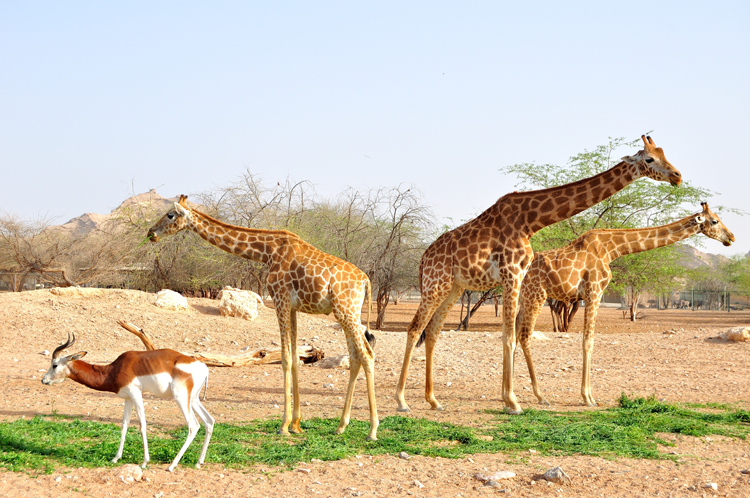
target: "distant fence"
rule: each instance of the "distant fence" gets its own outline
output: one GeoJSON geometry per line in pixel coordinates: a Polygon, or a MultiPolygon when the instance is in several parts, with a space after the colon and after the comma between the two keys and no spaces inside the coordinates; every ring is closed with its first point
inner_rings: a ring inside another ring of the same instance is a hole
{"type": "Polygon", "coordinates": [[[714,291],[695,289],[688,290],[671,293],[665,293],[659,294],[656,300],[656,307],[659,309],[686,309],[695,311],[698,310],[731,311],[742,310],[750,308],[750,294],[746,292],[732,291],[728,290],[720,291],[714,291]]]}

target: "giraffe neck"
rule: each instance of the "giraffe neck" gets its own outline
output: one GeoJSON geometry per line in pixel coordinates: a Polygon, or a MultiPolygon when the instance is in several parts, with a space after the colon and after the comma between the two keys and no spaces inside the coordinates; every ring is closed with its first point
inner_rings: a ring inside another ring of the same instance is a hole
{"type": "Polygon", "coordinates": [[[274,251],[279,245],[278,240],[280,236],[288,236],[289,232],[247,228],[224,223],[194,209],[190,209],[190,216],[188,227],[209,243],[226,252],[248,259],[268,264],[274,251]]]}
{"type": "Polygon", "coordinates": [[[671,224],[656,227],[639,229],[605,230],[606,236],[611,261],[623,255],[640,252],[670,245],[690,237],[700,232],[701,228],[700,224],[695,221],[695,214],[671,224]]]}
{"type": "Polygon", "coordinates": [[[509,204],[513,206],[517,217],[516,227],[525,232],[529,237],[539,230],[545,227],[569,218],[610,197],[627,186],[640,176],[637,165],[627,163],[623,161],[608,170],[591,177],[568,184],[547,189],[523,192],[515,192],[500,199],[496,205],[503,204],[509,204]]]}

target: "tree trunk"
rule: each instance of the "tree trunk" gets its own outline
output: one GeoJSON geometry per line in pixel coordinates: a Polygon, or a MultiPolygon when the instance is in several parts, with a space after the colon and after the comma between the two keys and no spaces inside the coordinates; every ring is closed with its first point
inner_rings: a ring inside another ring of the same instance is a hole
{"type": "Polygon", "coordinates": [[[376,321],[374,327],[375,330],[381,330],[384,324],[384,319],[386,310],[389,300],[390,295],[390,291],[386,286],[382,286],[384,287],[379,288],[376,300],[377,309],[376,321]]]}
{"type": "MultiPolygon", "coordinates": [[[[494,289],[490,289],[484,293],[474,305],[474,306],[470,308],[471,293],[469,290],[469,301],[467,304],[467,315],[461,321],[457,330],[460,330],[463,325],[463,330],[468,330],[469,322],[470,319],[477,310],[488,300],[494,295],[494,289]]],[[[463,303],[462,305],[462,316],[463,314],[463,303]]]]}
{"type": "Polygon", "coordinates": [[[636,321],[637,317],[637,308],[641,295],[640,293],[634,292],[631,288],[631,296],[630,317],[630,321],[636,321]]]}
{"type": "Polygon", "coordinates": [[[555,300],[550,298],[547,302],[549,306],[552,317],[553,327],[553,332],[568,332],[571,323],[579,307],[579,299],[569,303],[555,300]]]}

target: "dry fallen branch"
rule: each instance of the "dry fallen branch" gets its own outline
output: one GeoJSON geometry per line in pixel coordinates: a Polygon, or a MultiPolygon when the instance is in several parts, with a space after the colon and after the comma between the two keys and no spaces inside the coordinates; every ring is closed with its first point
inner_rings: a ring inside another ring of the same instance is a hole
{"type": "MultiPolygon", "coordinates": [[[[235,356],[231,356],[201,352],[182,352],[182,354],[196,358],[209,366],[228,367],[237,367],[262,364],[281,363],[281,347],[274,347],[272,348],[262,348],[251,351],[235,356]]],[[[120,320],[116,322],[124,328],[138,337],[143,343],[147,350],[154,350],[155,346],[152,339],[145,330],[131,323],[120,320]]],[[[313,363],[325,357],[323,352],[309,345],[304,345],[297,348],[300,359],[303,363],[313,363]]]]}

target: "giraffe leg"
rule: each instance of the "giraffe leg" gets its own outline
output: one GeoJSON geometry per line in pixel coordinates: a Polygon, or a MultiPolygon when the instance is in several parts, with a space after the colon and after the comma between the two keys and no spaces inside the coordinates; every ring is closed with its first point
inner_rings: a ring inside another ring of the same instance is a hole
{"type": "Polygon", "coordinates": [[[290,432],[299,434],[303,432],[300,426],[301,418],[301,407],[299,395],[299,359],[297,339],[297,327],[296,310],[290,310],[290,339],[291,361],[292,388],[293,398],[293,415],[291,425],[290,432]]]}
{"type": "Polygon", "coordinates": [[[349,423],[354,390],[356,384],[356,380],[360,370],[361,364],[355,352],[350,349],[350,376],[343,410],[339,425],[336,430],[336,434],[342,434],[349,423]]]}
{"type": "Polygon", "coordinates": [[[289,435],[289,427],[292,421],[292,395],[291,391],[292,377],[292,362],[291,311],[288,304],[275,301],[278,322],[279,321],[281,345],[284,392],[284,413],[281,426],[278,433],[284,435],[289,435]]]}
{"type": "Polygon", "coordinates": [[[361,323],[360,317],[365,291],[364,284],[360,290],[359,286],[356,291],[338,286],[333,286],[333,311],[345,334],[350,356],[350,376],[344,408],[339,426],[336,432],[338,434],[342,433],[349,422],[353,394],[360,367],[364,368],[366,378],[371,427],[368,440],[377,440],[377,430],[379,423],[374,386],[374,353],[365,336],[365,328],[361,323]],[[356,292],[356,296],[345,299],[338,296],[350,295],[356,292]]]}
{"type": "Polygon", "coordinates": [[[425,396],[426,401],[431,405],[431,409],[441,411],[444,409],[436,399],[434,393],[433,370],[434,351],[439,334],[449,312],[463,291],[463,288],[454,283],[452,288],[446,299],[442,302],[433,315],[425,330],[426,365],[425,396]]]}
{"type": "Polygon", "coordinates": [[[514,355],[516,344],[515,322],[518,304],[518,298],[522,275],[516,275],[511,282],[505,284],[503,292],[503,378],[502,393],[503,399],[506,405],[506,411],[510,414],[521,414],[522,410],[513,389],[514,363],[514,355]]]}
{"type": "MultiPolygon", "coordinates": [[[[521,295],[519,299],[519,308],[516,323],[516,332],[518,342],[521,346],[527,365],[534,395],[536,396],[540,404],[549,406],[550,404],[542,395],[540,391],[533,361],[530,350],[530,341],[532,336],[536,321],[546,298],[544,294],[536,294],[532,295],[521,295]]],[[[524,281],[524,291],[526,284],[524,281]]]]}
{"type": "Polygon", "coordinates": [[[584,328],[582,346],[583,344],[583,356],[582,379],[581,392],[584,404],[588,406],[597,406],[591,391],[591,379],[590,375],[591,363],[591,359],[594,343],[594,339],[593,335],[595,327],[596,318],[600,302],[599,298],[586,302],[584,318],[584,328]]]}
{"type": "Polygon", "coordinates": [[[422,298],[417,311],[407,331],[406,343],[401,372],[397,386],[396,399],[398,406],[397,411],[402,412],[408,412],[411,410],[405,400],[405,387],[409,366],[413,352],[415,346],[421,333],[422,333],[441,302],[446,298],[450,290],[446,285],[435,289],[423,289],[422,298]]]}

